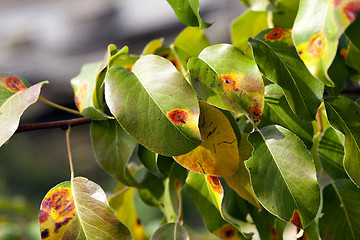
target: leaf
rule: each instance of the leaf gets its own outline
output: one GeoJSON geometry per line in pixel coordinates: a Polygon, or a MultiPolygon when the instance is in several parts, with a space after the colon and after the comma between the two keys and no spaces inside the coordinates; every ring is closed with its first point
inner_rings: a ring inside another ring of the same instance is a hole
{"type": "Polygon", "coordinates": [[[265,104],[262,122],[259,126],[259,129],[268,125],[272,125],[276,124],[284,127],[288,129],[297,135],[304,143],[309,150],[310,150],[313,144],[313,137],[314,131],[311,122],[302,120],[298,116],[293,113],[288,104],[286,100],[282,90],[277,84],[272,84],[265,87],[265,104]]]}
{"type": "Polygon", "coordinates": [[[113,209],[121,222],[128,227],[132,235],[133,239],[145,240],[149,238],[147,238],[144,232],[144,227],[140,220],[135,208],[134,197],[135,192],[136,188],[130,188],[126,189],[126,186],[120,183],[116,188],[114,195],[108,199],[110,205],[113,209]],[[120,192],[120,191],[124,191],[120,194],[116,194],[120,192]]]}
{"type": "Polygon", "coordinates": [[[190,239],[187,232],[186,231],[179,223],[174,222],[172,223],[167,223],[163,225],[154,232],[150,239],[151,240],[172,240],[170,239],[177,240],[190,240],[190,239]]]}
{"type": "Polygon", "coordinates": [[[161,178],[166,177],[168,176],[169,170],[173,162],[173,158],[163,156],[156,153],[152,152],[141,145],[139,145],[138,150],[138,155],[139,159],[146,169],[156,176],[161,178]]]}
{"type": "Polygon", "coordinates": [[[202,20],[199,14],[199,0],[167,0],[167,1],[173,9],[174,10],[176,15],[180,21],[189,26],[195,27],[199,27],[200,29],[204,29],[210,27],[212,24],[207,23],[202,21],[202,20]]]}
{"type": "Polygon", "coordinates": [[[329,78],[328,71],[336,54],[340,37],[348,26],[355,20],[360,7],[360,2],[356,1],[323,1],[301,0],[298,13],[294,24],[293,33],[294,41],[299,54],[312,74],[323,81],[328,86],[334,86],[334,82],[329,78]]]}
{"type": "Polygon", "coordinates": [[[315,217],[320,205],[320,190],[317,183],[315,167],[311,155],[299,138],[288,130],[280,126],[272,125],[263,128],[259,131],[254,132],[249,135],[248,139],[254,148],[253,157],[244,162],[250,174],[251,183],[257,198],[266,210],[284,220],[290,222],[301,229],[305,229],[315,217]]]}
{"type": "Polygon", "coordinates": [[[142,52],[141,56],[144,56],[150,54],[154,54],[156,50],[162,47],[163,45],[163,43],[164,39],[162,38],[158,39],[155,39],[149,42],[145,47],[142,52]]]}
{"type": "Polygon", "coordinates": [[[199,146],[187,154],[173,157],[179,164],[188,169],[198,173],[219,176],[227,176],[235,174],[238,171],[239,161],[238,142],[234,131],[228,119],[221,111],[210,105],[200,100],[200,123],[199,121],[200,130],[203,141],[200,146],[199,146]]]}
{"type": "Polygon", "coordinates": [[[321,102],[324,87],[322,83],[312,76],[297,54],[296,50],[292,43],[290,32],[280,28],[273,28],[261,32],[253,39],[249,39],[249,42],[252,46],[254,58],[261,72],[270,80],[276,83],[281,87],[292,110],[303,120],[314,120],[318,108],[321,102]]]}
{"type": "Polygon", "coordinates": [[[291,29],[293,26],[298,9],[300,0],[279,0],[277,1],[276,2],[276,11],[272,12],[272,18],[273,24],[274,26],[283,28],[287,29],[291,29]]]}
{"type": "Polygon", "coordinates": [[[61,183],[50,190],[42,201],[39,215],[39,219],[42,239],[92,239],[96,238],[103,239],[131,239],[130,232],[117,218],[113,211],[108,204],[105,193],[98,185],[85,178],[78,177],[73,180],[61,183]]]}
{"type": "Polygon", "coordinates": [[[238,113],[242,113],[249,114],[253,119],[256,125],[260,122],[262,113],[264,97],[264,85],[260,74],[255,63],[252,59],[245,55],[238,49],[228,44],[218,44],[206,48],[200,53],[199,58],[193,58],[189,60],[188,66],[190,73],[192,85],[203,100],[217,107],[238,113]]]}
{"type": "Polygon", "coordinates": [[[341,132],[345,135],[345,141],[344,145],[345,149],[345,154],[343,164],[346,171],[348,175],[354,183],[358,186],[360,186],[360,177],[359,173],[360,169],[360,115],[358,106],[352,101],[348,99],[335,97],[331,97],[324,100],[326,110],[329,121],[332,127],[341,132]]]}
{"type": "Polygon", "coordinates": [[[248,43],[248,38],[252,37],[252,38],[256,36],[256,34],[265,29],[269,28],[267,21],[268,17],[268,13],[264,12],[254,11],[248,10],[232,22],[231,27],[231,32],[232,44],[243,52],[247,51],[247,52],[247,54],[251,54],[251,51],[248,51],[249,44],[248,43]]]}
{"type": "Polygon", "coordinates": [[[91,136],[96,159],[101,166],[113,177],[119,181],[126,185],[133,186],[139,186],[139,184],[134,178],[129,171],[127,167],[128,162],[135,148],[136,143],[122,128],[115,120],[106,120],[102,121],[91,121],[91,136]]]}
{"type": "Polygon", "coordinates": [[[251,186],[249,174],[245,166],[244,161],[250,158],[252,153],[253,149],[247,139],[248,134],[242,132],[242,137],[239,146],[239,153],[240,159],[239,164],[239,168],[238,172],[234,175],[225,177],[227,183],[238,195],[245,199],[256,207],[260,209],[262,207],[258,201],[251,186]]]}
{"type": "Polygon", "coordinates": [[[201,29],[194,27],[187,27],[177,36],[174,42],[171,47],[174,53],[179,60],[182,67],[184,74],[187,70],[187,64],[188,60],[192,57],[197,57],[204,48],[209,46],[210,42],[201,29]]]}
{"type": "Polygon", "coordinates": [[[360,238],[360,220],[359,222],[360,211],[358,204],[360,201],[360,189],[355,186],[349,179],[339,179],[326,187],[323,192],[324,199],[323,214],[319,221],[319,225],[320,235],[322,239],[327,239],[331,240],[340,239],[344,239],[355,240],[360,238]]]}
{"type": "Polygon", "coordinates": [[[96,80],[98,72],[97,72],[101,62],[93,62],[95,63],[90,63],[83,65],[79,74],[75,77],[71,79],[71,84],[73,88],[75,95],[75,103],[77,107],[81,114],[92,119],[97,120],[103,120],[109,118],[102,110],[98,104],[97,105],[98,101],[93,100],[93,95],[97,96],[96,95],[97,90],[96,87],[96,80]]]}
{"type": "Polygon", "coordinates": [[[0,138],[0,146],[2,146],[15,132],[19,124],[20,118],[23,113],[27,108],[38,100],[40,93],[41,87],[48,82],[46,81],[39,83],[27,88],[27,84],[17,77],[13,75],[0,75],[0,92],[2,100],[2,104],[0,107],[0,123],[1,121],[0,130],[1,133],[0,138]],[[13,89],[15,93],[14,94],[7,92],[3,84],[7,85],[8,89],[13,89]]]}
{"type": "Polygon", "coordinates": [[[192,172],[190,172],[186,181],[186,189],[192,197],[197,205],[204,220],[206,226],[209,231],[215,235],[223,239],[245,239],[235,228],[232,224],[224,220],[220,212],[221,210],[221,203],[223,195],[223,189],[219,180],[217,177],[202,175],[192,172]]]}
{"type": "Polygon", "coordinates": [[[241,0],[242,3],[246,6],[251,8],[251,10],[256,11],[272,11],[276,10],[275,5],[274,7],[275,1],[273,0],[241,0]]]}
{"type": "Polygon", "coordinates": [[[0,106],[9,98],[15,94],[23,91],[30,87],[30,84],[25,80],[20,77],[13,74],[1,73],[0,74],[0,106]]]}
{"type": "Polygon", "coordinates": [[[319,159],[321,163],[322,167],[325,171],[331,178],[335,180],[341,178],[347,178],[347,175],[345,171],[343,166],[344,152],[344,136],[339,132],[330,127],[325,130],[322,136],[318,147],[318,151],[319,159]]]}
{"type": "Polygon", "coordinates": [[[153,55],[147,55],[140,58],[133,67],[132,72],[118,66],[113,66],[107,73],[105,80],[105,98],[110,110],[122,127],[138,142],[150,150],[166,156],[176,156],[189,152],[201,143],[200,134],[198,127],[199,108],[197,97],[189,84],[169,61],[161,57],[153,55]]]}
{"type": "Polygon", "coordinates": [[[352,22],[346,30],[345,33],[346,35],[356,47],[358,49],[360,49],[360,35],[358,30],[360,26],[360,18],[358,13],[357,16],[354,22],[352,22]]]}

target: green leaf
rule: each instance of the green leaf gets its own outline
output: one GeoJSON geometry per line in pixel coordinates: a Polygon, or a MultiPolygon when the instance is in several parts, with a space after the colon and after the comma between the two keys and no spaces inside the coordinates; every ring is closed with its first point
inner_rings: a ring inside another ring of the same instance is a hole
{"type": "Polygon", "coordinates": [[[329,78],[328,71],[336,54],[340,37],[348,26],[355,20],[360,7],[360,2],[340,1],[329,1],[323,0],[319,1],[305,0],[301,0],[298,13],[295,22],[293,30],[293,38],[299,54],[313,75],[320,79],[328,86],[334,86],[334,82],[329,78]]]}
{"type": "Polygon", "coordinates": [[[77,177],[70,182],[64,182],[51,189],[46,195],[42,202],[39,217],[40,226],[42,239],[92,239],[96,238],[101,239],[131,239],[130,233],[126,226],[121,223],[109,205],[104,191],[95,183],[83,177],[77,177]]]}
{"type": "Polygon", "coordinates": [[[325,130],[322,136],[318,147],[318,151],[319,159],[324,170],[332,179],[347,178],[347,175],[343,166],[344,152],[344,135],[330,127],[325,130]]]}
{"type": "Polygon", "coordinates": [[[346,56],[346,64],[357,71],[360,72],[360,64],[359,60],[360,56],[360,49],[355,46],[356,45],[352,43],[354,42],[350,42],[348,50],[346,56]]]}
{"type": "Polygon", "coordinates": [[[158,39],[155,39],[149,42],[145,47],[142,52],[141,56],[144,56],[150,54],[154,54],[156,50],[162,47],[163,45],[163,43],[164,39],[162,38],[158,39]]]}
{"type": "Polygon", "coordinates": [[[199,108],[197,97],[191,87],[183,77],[169,61],[161,57],[153,55],[147,55],[140,58],[133,67],[132,72],[118,66],[113,66],[107,73],[105,81],[105,98],[111,112],[126,131],[138,142],[150,150],[166,156],[174,156],[181,155],[190,151],[201,143],[200,132],[198,128],[199,108]]]}
{"type": "Polygon", "coordinates": [[[358,30],[360,26],[360,17],[358,13],[357,16],[354,22],[351,23],[349,27],[345,30],[346,35],[357,48],[358,49],[360,49],[360,34],[358,30]]]}
{"type": "Polygon", "coordinates": [[[335,84],[335,86],[333,87],[324,86],[329,95],[334,96],[336,96],[340,94],[340,93],[343,89],[346,83],[346,79],[348,75],[348,71],[342,55],[341,57],[341,52],[338,51],[331,65],[328,70],[328,73],[330,77],[335,84]]]}
{"type": "Polygon", "coordinates": [[[91,136],[96,159],[101,166],[112,176],[119,181],[126,185],[133,186],[140,186],[137,182],[133,177],[127,168],[127,164],[135,148],[136,143],[122,128],[117,122],[116,120],[106,120],[102,121],[91,121],[91,136]]]}
{"type": "Polygon", "coordinates": [[[272,19],[274,26],[283,28],[287,29],[291,29],[293,26],[298,9],[300,0],[280,0],[276,1],[276,11],[272,12],[272,19]]]}
{"type": "Polygon", "coordinates": [[[250,174],[252,186],[257,197],[261,204],[271,213],[286,221],[293,223],[297,227],[304,229],[308,226],[315,217],[318,211],[320,204],[320,190],[317,183],[315,167],[311,155],[299,138],[288,130],[280,126],[273,125],[262,128],[261,131],[257,131],[250,134],[248,139],[254,148],[253,157],[244,162],[250,174]]]}
{"type": "Polygon", "coordinates": [[[195,27],[199,27],[200,29],[204,29],[210,27],[212,24],[207,23],[202,21],[202,20],[199,14],[199,0],[167,0],[167,1],[171,6],[175,12],[176,15],[180,21],[189,26],[195,27]]]}
{"type": "Polygon", "coordinates": [[[290,32],[280,28],[274,28],[263,31],[256,36],[255,39],[248,39],[253,49],[254,58],[261,72],[270,80],[276,83],[281,87],[292,110],[303,120],[314,120],[318,108],[321,102],[324,87],[322,83],[312,76],[299,57],[294,46],[293,45],[290,32]]]}
{"type": "Polygon", "coordinates": [[[92,97],[97,95],[96,82],[98,71],[99,65],[100,67],[100,62],[95,62],[93,63],[89,63],[84,65],[81,69],[80,73],[75,77],[71,79],[71,84],[75,94],[75,103],[77,107],[81,114],[92,119],[97,120],[103,120],[109,118],[102,110],[98,104],[98,101],[92,97]]]}
{"type": "Polygon", "coordinates": [[[252,38],[256,36],[256,34],[265,29],[269,27],[267,22],[268,16],[268,12],[261,12],[248,10],[232,22],[231,26],[231,30],[232,44],[239,49],[244,52],[251,53],[251,51],[246,51],[249,47],[248,38],[252,38]]]}
{"type": "Polygon", "coordinates": [[[186,181],[186,189],[192,197],[199,209],[204,220],[206,226],[209,231],[215,235],[223,239],[245,239],[235,228],[232,224],[224,220],[221,214],[221,204],[223,196],[223,189],[219,180],[217,177],[215,177],[198,174],[194,172],[190,172],[186,181]]]}
{"type": "Polygon", "coordinates": [[[309,150],[310,150],[313,144],[313,136],[314,132],[311,122],[302,120],[296,115],[292,112],[286,100],[281,88],[277,84],[272,84],[265,87],[265,104],[262,122],[258,127],[261,128],[270,125],[276,124],[284,127],[288,129],[297,135],[304,143],[309,150]]]}
{"type": "Polygon", "coordinates": [[[199,58],[194,58],[190,59],[188,66],[190,73],[192,85],[203,100],[211,104],[223,109],[239,113],[250,114],[256,124],[260,123],[263,106],[264,96],[264,85],[260,74],[254,61],[232,45],[226,44],[218,44],[206,48],[200,53],[199,58]]]}
{"type": "Polygon", "coordinates": [[[359,108],[353,101],[343,98],[331,97],[324,100],[326,110],[329,121],[332,127],[341,132],[345,135],[345,142],[344,146],[345,148],[344,167],[348,175],[354,183],[358,186],[360,186],[360,177],[359,173],[360,169],[360,124],[359,126],[360,118],[359,108]]]}
{"type": "Polygon", "coordinates": [[[320,235],[322,239],[326,239],[333,240],[342,239],[355,240],[360,238],[360,222],[359,218],[360,214],[360,209],[358,204],[360,201],[360,189],[355,186],[349,179],[339,179],[326,187],[323,192],[324,205],[323,208],[323,215],[319,221],[319,225],[320,235]]]}
{"type": "Polygon", "coordinates": [[[179,60],[182,67],[184,74],[187,70],[187,64],[188,60],[192,57],[197,57],[204,48],[210,45],[209,41],[201,29],[194,27],[187,27],[179,34],[172,45],[172,49],[176,56],[179,60]]]}
{"type": "Polygon", "coordinates": [[[38,100],[40,93],[41,88],[46,82],[42,82],[34,85],[28,88],[26,86],[27,84],[17,77],[13,75],[0,75],[0,103],[2,104],[0,107],[0,133],[1,131],[0,140],[0,146],[2,146],[15,132],[19,124],[20,118],[23,113],[27,108],[38,100]],[[7,92],[6,88],[13,92],[7,92]],[[6,83],[10,84],[5,86],[2,84],[8,84],[6,83]]]}
{"type": "Polygon", "coordinates": [[[179,223],[174,223],[167,223],[163,225],[154,232],[150,239],[151,240],[190,240],[190,239],[187,232],[186,231],[179,223]]]}

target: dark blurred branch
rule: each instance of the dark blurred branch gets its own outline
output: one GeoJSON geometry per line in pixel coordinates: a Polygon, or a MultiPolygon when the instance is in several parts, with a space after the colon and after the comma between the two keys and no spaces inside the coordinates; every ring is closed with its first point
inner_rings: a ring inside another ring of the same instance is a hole
{"type": "Polygon", "coordinates": [[[80,118],[65,120],[49,122],[40,123],[24,124],[20,124],[18,128],[15,133],[25,132],[30,131],[55,128],[60,128],[64,130],[68,129],[69,126],[73,127],[74,126],[80,125],[87,124],[91,122],[91,119],[87,118],[83,117],[85,118],[80,118]]]}

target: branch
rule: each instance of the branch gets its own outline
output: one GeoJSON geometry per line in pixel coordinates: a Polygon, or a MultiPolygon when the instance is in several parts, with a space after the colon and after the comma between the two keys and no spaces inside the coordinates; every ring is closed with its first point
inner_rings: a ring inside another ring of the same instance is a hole
{"type": "Polygon", "coordinates": [[[64,130],[67,130],[69,126],[75,126],[80,125],[87,124],[91,122],[91,118],[82,117],[84,118],[80,118],[65,120],[57,121],[40,123],[24,124],[20,124],[18,128],[15,133],[25,132],[30,131],[55,128],[60,128],[64,130]]]}

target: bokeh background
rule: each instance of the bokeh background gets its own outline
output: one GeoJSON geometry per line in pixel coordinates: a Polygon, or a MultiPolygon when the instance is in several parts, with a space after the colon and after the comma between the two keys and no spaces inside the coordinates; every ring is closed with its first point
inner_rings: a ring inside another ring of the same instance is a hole
{"type": "MultiPolygon", "coordinates": [[[[78,74],[82,65],[89,62],[102,60],[108,45],[113,42],[119,48],[128,45],[131,53],[139,54],[148,42],[156,38],[164,38],[165,44],[170,44],[185,26],[178,19],[166,0],[1,0],[0,5],[0,72],[8,72],[21,76],[32,84],[47,80],[51,83],[44,86],[41,95],[54,102],[75,109],[70,79],[78,74]]],[[[40,239],[37,216],[42,199],[51,188],[59,183],[70,179],[70,175],[65,138],[65,131],[57,129],[15,134],[0,150],[0,239],[40,239]]],[[[76,176],[83,176],[97,183],[107,192],[112,192],[117,183],[96,163],[89,134],[89,125],[73,128],[71,134],[71,146],[76,176]]],[[[204,31],[211,43],[230,43],[230,23],[246,9],[239,0],[200,0],[200,13],[205,22],[214,22],[213,26],[204,31]]],[[[21,119],[22,123],[41,122],[73,118],[74,116],[57,110],[39,101],[28,109],[21,119]]],[[[201,222],[201,219],[191,216],[194,222],[201,222]]]]}

